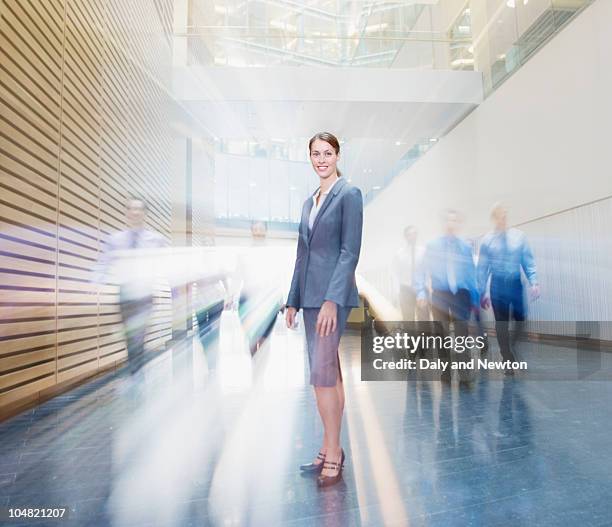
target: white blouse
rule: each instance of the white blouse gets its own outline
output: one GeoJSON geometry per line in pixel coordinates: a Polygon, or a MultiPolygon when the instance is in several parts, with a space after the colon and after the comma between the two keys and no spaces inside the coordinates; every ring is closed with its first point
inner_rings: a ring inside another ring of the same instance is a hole
{"type": "Polygon", "coordinates": [[[320,188],[312,197],[313,201],[313,205],[310,213],[309,220],[309,230],[312,230],[316,217],[322,206],[327,196],[330,192],[333,187],[340,178],[336,178],[336,180],[332,184],[327,190],[326,192],[322,193],[320,188]],[[319,198],[318,206],[317,203],[317,198],[319,198]]]}

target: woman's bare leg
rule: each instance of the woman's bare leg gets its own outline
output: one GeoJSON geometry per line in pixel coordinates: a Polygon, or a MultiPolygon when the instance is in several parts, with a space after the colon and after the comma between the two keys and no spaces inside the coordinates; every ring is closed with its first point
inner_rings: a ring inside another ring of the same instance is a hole
{"type": "MultiPolygon", "coordinates": [[[[344,393],[342,383],[338,375],[336,386],[330,387],[315,387],[318,408],[324,427],[324,438],[323,443],[327,461],[340,463],[341,458],[340,435],[344,403],[344,393]]],[[[322,474],[328,476],[332,476],[336,474],[337,470],[331,470],[323,469],[322,474]]]]}

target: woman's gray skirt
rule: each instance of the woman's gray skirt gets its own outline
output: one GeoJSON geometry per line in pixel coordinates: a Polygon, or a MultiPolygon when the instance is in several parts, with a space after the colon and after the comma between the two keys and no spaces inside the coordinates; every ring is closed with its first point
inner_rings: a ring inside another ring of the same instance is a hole
{"type": "Polygon", "coordinates": [[[337,322],[336,331],[325,337],[320,337],[316,331],[316,323],[320,308],[303,308],[303,316],[310,370],[310,384],[315,386],[332,387],[336,385],[338,375],[342,380],[338,351],[340,339],[344,331],[351,308],[338,306],[337,311],[337,322]]]}

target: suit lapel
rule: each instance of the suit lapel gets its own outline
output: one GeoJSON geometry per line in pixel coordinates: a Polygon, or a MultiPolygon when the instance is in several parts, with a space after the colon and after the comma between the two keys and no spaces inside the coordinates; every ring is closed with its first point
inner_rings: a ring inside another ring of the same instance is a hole
{"type": "Polygon", "coordinates": [[[331,191],[327,196],[316,217],[309,235],[308,240],[311,240],[314,233],[321,218],[335,197],[342,187],[346,182],[343,178],[340,178],[334,185],[331,191]]]}

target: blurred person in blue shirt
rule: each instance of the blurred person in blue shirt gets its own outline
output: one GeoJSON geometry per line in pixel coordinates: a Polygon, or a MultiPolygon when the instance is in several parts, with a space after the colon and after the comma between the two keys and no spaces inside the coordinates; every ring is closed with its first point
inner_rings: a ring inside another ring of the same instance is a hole
{"type": "MultiPolygon", "coordinates": [[[[496,331],[501,354],[504,360],[515,360],[509,333],[509,323],[512,317],[516,322],[514,341],[518,337],[525,317],[524,293],[521,275],[522,269],[530,285],[530,295],[533,301],[539,297],[540,291],[537,279],[535,260],[525,234],[518,229],[508,228],[507,209],[502,203],[496,203],[491,210],[491,219],[494,224],[494,231],[483,238],[480,248],[477,273],[482,308],[487,309],[492,305],[496,323],[496,331]],[[487,295],[487,287],[490,277],[490,296],[487,295]]],[[[513,370],[505,370],[509,375],[513,370]]]]}
{"type": "MultiPolygon", "coordinates": [[[[481,337],[483,339],[484,345],[480,351],[482,354],[486,354],[489,348],[489,344],[488,335],[484,326],[480,306],[480,305],[472,308],[473,319],[476,331],[475,330],[476,335],[481,337]]],[[[468,240],[472,248],[472,255],[474,260],[474,264],[477,270],[478,266],[479,246],[478,248],[479,238],[472,238],[468,240]]]]}
{"type": "MultiPolygon", "coordinates": [[[[476,283],[476,271],[470,244],[457,236],[462,219],[456,210],[448,209],[442,214],[445,222],[444,235],[429,242],[426,247],[422,262],[417,272],[415,282],[419,307],[424,308],[427,302],[427,292],[426,287],[427,279],[431,279],[431,307],[434,321],[440,322],[445,333],[448,333],[450,320],[453,319],[455,336],[467,337],[469,320],[472,309],[478,305],[478,293],[476,283]]],[[[449,361],[449,349],[439,349],[439,358],[443,361],[449,361]]],[[[443,375],[443,379],[450,380],[450,365],[443,375]]],[[[460,353],[461,360],[469,359],[468,353],[460,353]]]]}

